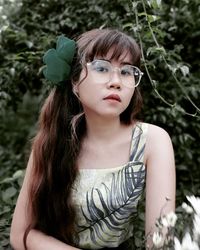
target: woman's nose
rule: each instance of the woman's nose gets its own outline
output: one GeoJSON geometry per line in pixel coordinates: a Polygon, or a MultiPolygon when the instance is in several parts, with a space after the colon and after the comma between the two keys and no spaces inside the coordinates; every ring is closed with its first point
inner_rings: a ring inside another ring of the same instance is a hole
{"type": "Polygon", "coordinates": [[[110,80],[108,84],[109,86],[110,87],[118,89],[121,89],[121,83],[122,85],[121,81],[120,74],[118,70],[113,70],[113,72],[112,72],[110,80]]]}

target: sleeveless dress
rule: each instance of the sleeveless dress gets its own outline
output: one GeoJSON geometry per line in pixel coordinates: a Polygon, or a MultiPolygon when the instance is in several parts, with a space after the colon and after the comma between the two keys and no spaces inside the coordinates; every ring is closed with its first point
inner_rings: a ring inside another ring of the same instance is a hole
{"type": "Polygon", "coordinates": [[[146,139],[148,128],[148,124],[144,123],[137,123],[133,130],[131,144],[129,162],[118,167],[103,169],[79,169],[80,174],[75,182],[72,193],[72,197],[75,207],[77,216],[76,219],[76,228],[78,236],[74,241],[76,246],[82,249],[100,249],[108,247],[113,248],[117,247],[133,235],[134,219],[136,215],[138,202],[141,197],[144,188],[146,168],[143,162],[146,139]]]}

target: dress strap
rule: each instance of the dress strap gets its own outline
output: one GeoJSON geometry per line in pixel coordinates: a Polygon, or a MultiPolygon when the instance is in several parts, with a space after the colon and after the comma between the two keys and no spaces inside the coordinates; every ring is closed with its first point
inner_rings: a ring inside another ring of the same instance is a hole
{"type": "Polygon", "coordinates": [[[133,130],[131,146],[130,155],[130,161],[136,161],[143,162],[144,158],[144,151],[146,143],[147,134],[148,130],[148,125],[149,124],[140,122],[141,123],[137,123],[133,130]]]}

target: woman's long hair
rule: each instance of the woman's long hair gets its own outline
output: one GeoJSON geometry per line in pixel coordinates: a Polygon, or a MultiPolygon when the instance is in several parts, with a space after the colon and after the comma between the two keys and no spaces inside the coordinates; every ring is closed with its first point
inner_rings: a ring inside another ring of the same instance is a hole
{"type": "MultiPolygon", "coordinates": [[[[73,185],[79,172],[77,164],[77,158],[81,149],[81,142],[86,132],[86,125],[83,113],[82,107],[77,97],[73,92],[73,84],[78,82],[82,68],[85,67],[86,62],[92,61],[97,56],[105,56],[111,48],[113,52],[110,59],[118,59],[124,51],[130,53],[133,65],[140,66],[140,50],[134,39],[123,33],[117,30],[109,29],[95,29],[81,35],[77,41],[77,49],[72,68],[72,76],[71,81],[66,81],[61,87],[57,87],[51,91],[42,108],[39,120],[39,128],[36,136],[33,142],[33,163],[31,177],[29,185],[29,197],[28,206],[31,211],[31,216],[29,219],[29,224],[24,235],[24,244],[26,249],[26,239],[28,234],[31,229],[36,229],[46,234],[54,237],[70,245],[75,245],[75,210],[72,201],[72,193],[73,185]]],[[[142,105],[142,99],[138,88],[136,88],[133,96],[128,107],[120,116],[121,122],[126,124],[130,124],[140,110],[142,105]]]]}

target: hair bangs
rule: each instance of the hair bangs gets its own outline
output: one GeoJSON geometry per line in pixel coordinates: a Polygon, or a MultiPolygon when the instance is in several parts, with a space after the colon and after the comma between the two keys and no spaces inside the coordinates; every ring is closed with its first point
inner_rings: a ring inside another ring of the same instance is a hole
{"type": "Polygon", "coordinates": [[[124,59],[120,58],[123,54],[125,58],[128,53],[130,53],[131,57],[132,64],[135,65],[139,66],[140,58],[140,50],[134,39],[123,33],[116,30],[110,30],[108,29],[104,30],[96,29],[91,31],[87,32],[87,39],[83,39],[86,37],[81,37],[79,41],[79,43],[84,43],[84,49],[81,54],[83,64],[84,63],[90,61],[91,61],[96,57],[103,57],[107,56],[108,52],[111,52],[110,60],[115,60],[124,59]]]}

